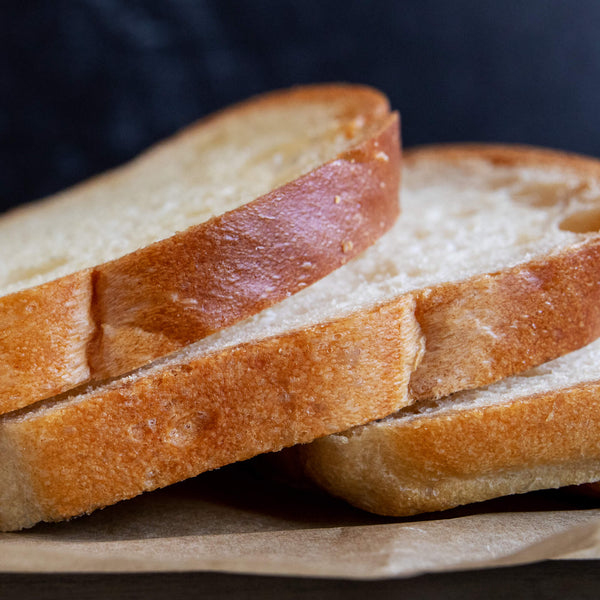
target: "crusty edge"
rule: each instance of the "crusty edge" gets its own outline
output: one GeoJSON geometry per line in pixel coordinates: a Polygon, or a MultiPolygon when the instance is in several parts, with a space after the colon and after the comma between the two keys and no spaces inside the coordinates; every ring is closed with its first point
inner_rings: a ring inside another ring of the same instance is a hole
{"type": "Polygon", "coordinates": [[[373,135],[346,153],[290,183],[237,210],[227,213],[167,241],[156,244],[96,269],[95,310],[101,333],[88,351],[93,378],[103,378],[117,375],[178,349],[264,309],[317,281],[366,249],[393,225],[398,214],[399,163],[399,135],[397,118],[391,115],[373,135]]]}
{"type": "MultiPolygon", "coordinates": [[[[229,109],[207,119],[148,152],[161,151],[184,136],[192,135],[197,127],[211,126],[224,116],[237,115],[276,103],[348,98],[348,127],[364,127],[364,137],[345,153],[295,180],[240,208],[106,264],[0,299],[0,374],[0,414],[62,392],[87,381],[120,375],[259,311],[310,284],[356,256],[390,228],[397,216],[400,157],[398,115],[390,115],[386,98],[374,90],[358,86],[312,86],[270,94],[229,109]],[[63,292],[68,289],[72,293],[67,302],[63,292]],[[355,125],[356,116],[362,117],[362,124],[355,125]]],[[[96,185],[111,174],[83,183],[80,187],[96,185]]]]}
{"type": "MultiPolygon", "coordinates": [[[[0,529],[30,527],[37,519],[56,520],[68,518],[254,455],[303,442],[384,416],[407,404],[408,377],[418,359],[421,346],[420,330],[414,319],[414,301],[406,296],[394,303],[330,322],[232,348],[177,364],[164,366],[78,396],[70,397],[0,417],[0,439],[9,434],[31,485],[30,494],[40,508],[30,515],[11,517],[10,507],[0,506],[0,529]]],[[[0,489],[21,475],[7,466],[2,473],[0,489]]]]}
{"type": "Polygon", "coordinates": [[[425,414],[407,421],[390,419],[339,435],[333,435],[303,447],[286,457],[300,470],[326,490],[365,510],[385,515],[402,516],[441,510],[506,495],[583,483],[600,479],[600,441],[598,437],[600,426],[600,380],[548,393],[537,394],[503,403],[458,410],[447,410],[440,414],[425,414]]]}
{"type": "Polygon", "coordinates": [[[483,386],[575,350],[596,339],[600,334],[600,238],[596,237],[560,252],[495,273],[478,275],[467,280],[442,284],[415,292],[417,305],[416,314],[426,341],[426,349],[422,360],[411,379],[411,394],[414,400],[437,398],[462,390],[483,386]]]}
{"type": "Polygon", "coordinates": [[[85,381],[90,373],[86,351],[96,329],[89,308],[92,302],[93,289],[90,271],[82,271],[13,295],[0,298],[0,402],[0,413],[21,406],[38,398],[54,394],[56,390],[70,388],[74,381],[85,381]]]}

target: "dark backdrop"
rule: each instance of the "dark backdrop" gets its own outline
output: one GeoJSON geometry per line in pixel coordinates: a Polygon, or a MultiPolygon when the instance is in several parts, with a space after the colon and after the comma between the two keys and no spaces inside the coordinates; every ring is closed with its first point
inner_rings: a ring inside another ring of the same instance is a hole
{"type": "Polygon", "coordinates": [[[404,1],[348,0],[342,3],[323,0],[272,1],[194,0],[5,0],[0,3],[0,208],[48,194],[129,158],[149,144],[214,109],[264,90],[305,82],[341,80],[369,83],[385,91],[402,114],[405,145],[454,140],[507,141],[546,145],[600,156],[600,2],[594,0],[408,0],[404,1]]]}

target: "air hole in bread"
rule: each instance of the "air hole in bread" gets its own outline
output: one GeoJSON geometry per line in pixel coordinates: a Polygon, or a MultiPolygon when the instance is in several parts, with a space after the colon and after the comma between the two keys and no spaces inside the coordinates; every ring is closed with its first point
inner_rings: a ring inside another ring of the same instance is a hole
{"type": "Polygon", "coordinates": [[[4,283],[6,285],[15,284],[23,280],[27,280],[50,272],[68,263],[70,259],[66,257],[63,256],[59,257],[54,257],[41,264],[32,266],[30,267],[17,269],[9,273],[4,283]]]}
{"type": "Polygon", "coordinates": [[[600,231],[600,209],[596,208],[576,212],[568,216],[559,225],[560,230],[570,231],[576,233],[587,233],[600,231]]]}

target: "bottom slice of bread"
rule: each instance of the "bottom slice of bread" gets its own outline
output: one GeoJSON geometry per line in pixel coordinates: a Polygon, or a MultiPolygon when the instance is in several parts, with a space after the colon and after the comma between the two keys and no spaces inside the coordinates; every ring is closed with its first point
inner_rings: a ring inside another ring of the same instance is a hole
{"type": "Polygon", "coordinates": [[[586,347],[517,376],[508,378],[485,388],[454,394],[437,401],[423,402],[399,411],[392,417],[284,451],[277,461],[289,472],[307,477],[324,489],[360,508],[384,515],[403,516],[441,510],[506,495],[578,484],[600,480],[600,340],[586,347]]]}

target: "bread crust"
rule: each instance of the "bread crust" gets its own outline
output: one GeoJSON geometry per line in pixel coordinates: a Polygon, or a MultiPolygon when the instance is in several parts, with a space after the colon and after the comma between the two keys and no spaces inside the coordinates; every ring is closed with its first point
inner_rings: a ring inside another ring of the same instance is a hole
{"type": "MultiPolygon", "coordinates": [[[[312,86],[268,94],[211,116],[162,145],[177,144],[180,138],[194,135],[196,128],[218,127],[222,118],[242,118],[246,112],[309,101],[340,103],[343,125],[351,138],[357,126],[365,131],[351,149],[304,175],[239,208],[118,259],[0,299],[0,414],[68,390],[82,383],[122,374],[249,316],[306,287],[363,251],[391,227],[397,217],[400,155],[398,116],[390,113],[386,98],[373,90],[359,86],[312,86]]],[[[98,185],[96,179],[79,187],[98,185]]]]}
{"type": "Polygon", "coordinates": [[[58,520],[68,518],[230,463],[338,431],[383,416],[407,404],[408,375],[414,367],[420,337],[410,297],[401,302],[252,343],[243,344],[165,368],[150,369],[147,373],[83,394],[0,416],[0,439],[10,439],[17,451],[21,472],[13,472],[8,465],[0,469],[0,489],[23,476],[30,484],[27,490],[28,511],[25,518],[19,499],[0,506],[0,528],[7,530],[30,526],[40,520],[58,520]]]}
{"type": "Polygon", "coordinates": [[[513,374],[518,373],[584,346],[600,336],[600,238],[596,237],[567,250],[496,273],[480,275],[464,281],[437,285],[416,293],[416,315],[426,341],[426,348],[421,362],[411,378],[411,394],[415,401],[446,396],[457,391],[483,386],[513,374]]]}
{"type": "Polygon", "coordinates": [[[506,495],[583,483],[600,479],[600,443],[598,439],[600,424],[600,382],[596,381],[546,393],[537,394],[503,403],[460,410],[445,410],[439,414],[424,414],[409,420],[389,420],[363,427],[341,435],[328,437],[287,453],[286,459],[324,489],[363,509],[383,515],[402,516],[441,510],[506,495]]]}

